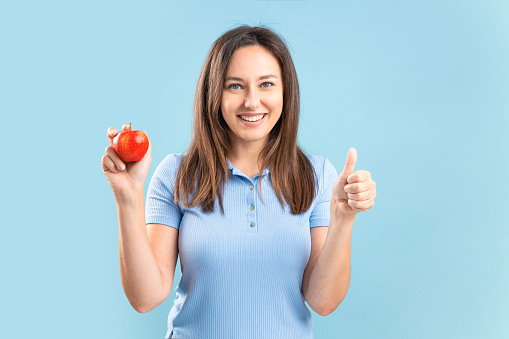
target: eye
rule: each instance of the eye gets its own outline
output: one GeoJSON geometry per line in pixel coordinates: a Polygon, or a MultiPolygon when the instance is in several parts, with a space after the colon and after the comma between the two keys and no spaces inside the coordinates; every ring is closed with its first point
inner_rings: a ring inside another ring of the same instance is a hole
{"type": "Polygon", "coordinates": [[[228,89],[231,88],[233,87],[231,86],[240,86],[240,84],[238,84],[234,83],[236,84],[232,84],[227,87],[228,89]]]}
{"type": "MultiPolygon", "coordinates": [[[[272,82],[265,82],[260,85],[264,88],[269,88],[275,86],[272,82]],[[262,86],[266,84],[268,84],[271,86],[262,86]]],[[[234,88],[231,86],[238,86],[242,87],[241,85],[237,83],[232,83],[234,84],[230,84],[227,88],[228,89],[240,89],[238,88],[234,88]]]]}

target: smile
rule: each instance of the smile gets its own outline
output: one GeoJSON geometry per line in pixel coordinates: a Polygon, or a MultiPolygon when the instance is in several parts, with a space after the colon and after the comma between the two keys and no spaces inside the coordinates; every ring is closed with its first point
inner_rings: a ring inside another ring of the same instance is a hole
{"type": "Polygon", "coordinates": [[[262,114],[253,116],[243,116],[237,115],[238,119],[245,125],[251,127],[255,127],[260,125],[266,120],[267,113],[262,114]]]}

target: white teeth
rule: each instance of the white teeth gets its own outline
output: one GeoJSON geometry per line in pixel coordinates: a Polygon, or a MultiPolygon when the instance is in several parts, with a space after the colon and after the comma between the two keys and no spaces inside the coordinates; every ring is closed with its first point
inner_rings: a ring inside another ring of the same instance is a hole
{"type": "Polygon", "coordinates": [[[261,115],[250,117],[245,116],[241,116],[240,115],[241,119],[248,121],[251,121],[252,122],[261,120],[264,116],[263,114],[261,115]]]}

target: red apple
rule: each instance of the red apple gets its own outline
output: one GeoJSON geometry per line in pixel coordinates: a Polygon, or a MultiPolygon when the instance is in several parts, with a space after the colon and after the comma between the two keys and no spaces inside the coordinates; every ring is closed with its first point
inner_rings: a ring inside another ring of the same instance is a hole
{"type": "Polygon", "coordinates": [[[143,158],[147,151],[149,147],[149,140],[146,134],[142,131],[138,130],[132,131],[130,123],[129,130],[125,131],[120,131],[114,138],[112,142],[113,144],[112,146],[121,159],[125,162],[139,161],[143,158]]]}

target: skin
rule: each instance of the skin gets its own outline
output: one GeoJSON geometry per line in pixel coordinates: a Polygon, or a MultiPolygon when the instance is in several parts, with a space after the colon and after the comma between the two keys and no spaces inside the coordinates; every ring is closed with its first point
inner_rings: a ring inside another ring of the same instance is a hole
{"type": "Polygon", "coordinates": [[[227,69],[225,78],[234,77],[243,80],[226,80],[222,93],[221,106],[223,117],[230,129],[233,145],[233,152],[229,159],[233,164],[251,178],[260,170],[257,164],[257,158],[263,147],[267,143],[270,132],[280,118],[283,106],[283,87],[281,70],[277,60],[271,53],[261,46],[248,46],[236,50],[233,54],[227,69]],[[268,113],[266,120],[263,124],[257,127],[246,127],[236,115],[246,113],[268,113]],[[276,78],[260,79],[258,78],[265,75],[275,75],[276,78]]]}
{"type": "Polygon", "coordinates": [[[376,184],[371,177],[371,172],[364,170],[360,170],[354,171],[357,159],[357,152],[355,148],[351,148],[348,153],[344,169],[339,175],[333,187],[331,203],[331,216],[354,217],[359,212],[366,211],[374,205],[374,200],[376,196],[376,184]]]}

